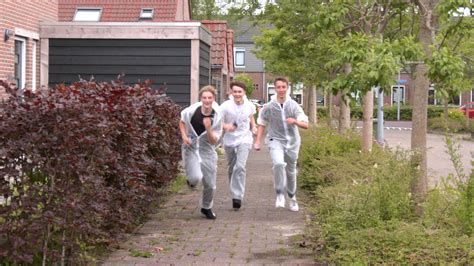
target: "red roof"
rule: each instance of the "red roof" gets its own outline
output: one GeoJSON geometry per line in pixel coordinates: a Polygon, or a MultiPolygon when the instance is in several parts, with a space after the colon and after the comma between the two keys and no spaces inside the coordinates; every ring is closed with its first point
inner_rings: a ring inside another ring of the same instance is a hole
{"type": "Polygon", "coordinates": [[[76,10],[79,7],[95,7],[102,8],[101,22],[134,22],[139,21],[139,16],[142,8],[154,8],[154,13],[153,18],[145,21],[160,22],[175,21],[176,13],[179,0],[106,0],[108,1],[100,0],[59,0],[59,21],[72,21],[76,10]]]}
{"type": "Polygon", "coordinates": [[[211,57],[211,65],[221,65],[224,67],[228,67],[224,64],[226,63],[224,59],[228,56],[226,47],[228,44],[228,35],[227,22],[218,20],[214,21],[205,20],[201,21],[205,27],[206,26],[210,30],[212,34],[211,57]]]}
{"type": "Polygon", "coordinates": [[[234,39],[234,32],[232,29],[228,29],[227,32],[227,44],[228,70],[229,74],[234,73],[234,64],[233,60],[234,56],[233,54],[234,46],[233,37],[234,39]]]}

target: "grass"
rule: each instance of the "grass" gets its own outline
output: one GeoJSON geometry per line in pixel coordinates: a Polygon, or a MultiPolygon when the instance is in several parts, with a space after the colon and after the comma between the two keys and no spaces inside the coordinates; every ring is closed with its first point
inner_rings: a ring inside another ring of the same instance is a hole
{"type": "Polygon", "coordinates": [[[167,194],[176,194],[182,192],[183,188],[187,187],[186,186],[186,178],[185,176],[180,174],[166,187],[166,190],[167,194]]]}
{"type": "Polygon", "coordinates": [[[306,236],[295,236],[292,242],[296,241],[304,246],[312,246],[317,262],[325,264],[450,264],[468,264],[474,260],[474,235],[472,231],[472,211],[474,207],[474,171],[471,175],[470,183],[447,188],[438,188],[430,192],[424,206],[424,215],[420,216],[414,213],[411,185],[417,176],[416,170],[411,163],[409,153],[399,150],[385,150],[375,146],[371,153],[361,153],[360,148],[360,136],[351,133],[342,136],[326,128],[318,128],[317,131],[304,132],[299,164],[301,169],[298,182],[308,196],[303,198],[311,213],[306,236]]]}
{"type": "Polygon", "coordinates": [[[136,257],[149,258],[153,257],[153,255],[152,253],[148,251],[144,251],[135,249],[131,249],[130,251],[129,249],[129,255],[133,257],[136,257]]]}
{"type": "Polygon", "coordinates": [[[192,256],[200,256],[203,252],[203,250],[199,249],[195,249],[197,250],[194,250],[192,254],[194,255],[192,256]]]}

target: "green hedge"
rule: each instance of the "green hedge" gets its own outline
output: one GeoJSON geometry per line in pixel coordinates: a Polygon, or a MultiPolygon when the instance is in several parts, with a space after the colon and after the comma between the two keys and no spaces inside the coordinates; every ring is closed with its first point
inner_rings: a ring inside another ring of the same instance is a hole
{"type": "MultiPolygon", "coordinates": [[[[384,108],[384,120],[397,120],[397,106],[388,106],[384,108]]],[[[400,106],[400,120],[405,121],[410,121],[412,118],[412,106],[405,106],[400,106]]],[[[437,106],[428,106],[427,113],[429,118],[439,117],[443,112],[443,107],[437,106]]],[[[351,109],[351,117],[356,118],[362,118],[362,107],[356,107],[351,109]]],[[[378,117],[377,116],[377,110],[378,109],[374,108],[374,118],[378,117]]]]}
{"type": "Polygon", "coordinates": [[[361,152],[361,136],[353,131],[343,135],[325,127],[315,127],[302,133],[302,143],[298,163],[300,167],[298,181],[300,188],[306,192],[305,203],[311,215],[307,230],[309,242],[318,248],[315,255],[316,262],[321,264],[362,265],[385,264],[389,265],[438,264],[470,265],[474,258],[473,250],[474,242],[474,170],[465,182],[449,186],[455,179],[452,175],[442,181],[446,186],[431,189],[423,206],[423,215],[419,216],[414,210],[415,203],[411,191],[411,185],[417,176],[417,169],[411,162],[410,152],[397,149],[383,149],[375,144],[371,153],[361,152]]]}
{"type": "MultiPolygon", "coordinates": [[[[397,106],[385,106],[384,109],[384,120],[397,120],[397,106]]],[[[412,117],[412,106],[405,105],[400,107],[400,120],[405,121],[410,121],[412,117]]],[[[439,117],[443,112],[443,107],[437,106],[428,106],[428,118],[432,118],[439,117]]],[[[362,107],[358,106],[351,109],[351,118],[356,120],[362,118],[362,107]]],[[[326,118],[328,114],[327,107],[318,107],[318,118],[326,118]]],[[[377,110],[378,109],[374,108],[374,112],[373,115],[375,119],[377,116],[377,110]]],[[[336,116],[338,114],[333,114],[336,116]]]]}

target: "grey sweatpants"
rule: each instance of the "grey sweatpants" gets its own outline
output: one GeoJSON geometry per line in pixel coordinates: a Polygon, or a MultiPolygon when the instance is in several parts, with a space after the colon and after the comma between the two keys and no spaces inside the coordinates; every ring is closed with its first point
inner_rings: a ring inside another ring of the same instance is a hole
{"type": "Polygon", "coordinates": [[[244,196],[245,191],[246,171],[246,162],[251,148],[251,144],[241,144],[235,147],[224,147],[226,154],[228,165],[228,174],[231,194],[233,199],[237,199],[242,200],[244,196]]]}
{"type": "Polygon", "coordinates": [[[268,146],[272,160],[273,165],[274,185],[277,194],[282,194],[287,192],[290,197],[294,196],[296,193],[296,167],[298,156],[299,149],[299,145],[294,147],[291,149],[286,148],[282,142],[275,140],[268,140],[268,146]]]}
{"type": "Polygon", "coordinates": [[[212,208],[213,204],[213,198],[215,193],[216,187],[217,158],[217,154],[214,150],[203,152],[202,150],[200,153],[201,162],[199,162],[199,158],[196,153],[196,150],[192,148],[182,146],[182,151],[187,179],[191,185],[197,185],[202,179],[203,187],[203,192],[201,202],[201,207],[207,209],[212,208]]]}

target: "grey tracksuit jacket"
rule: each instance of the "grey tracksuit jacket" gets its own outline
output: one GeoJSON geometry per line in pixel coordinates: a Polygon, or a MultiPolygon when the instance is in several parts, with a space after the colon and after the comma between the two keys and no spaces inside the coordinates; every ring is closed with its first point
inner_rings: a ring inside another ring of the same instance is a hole
{"type": "Polygon", "coordinates": [[[296,166],[301,140],[299,133],[298,126],[294,125],[289,125],[285,122],[287,118],[294,118],[299,121],[308,122],[308,118],[297,102],[289,98],[282,105],[276,101],[274,96],[271,101],[264,105],[257,120],[257,124],[266,126],[267,130],[265,141],[269,149],[273,164],[274,186],[277,194],[287,192],[291,198],[296,192],[296,166]]]}
{"type": "MultiPolygon", "coordinates": [[[[202,180],[203,186],[204,188],[201,203],[201,208],[210,209],[213,205],[213,198],[216,188],[217,154],[215,150],[216,146],[208,141],[207,131],[198,136],[191,124],[191,119],[198,107],[202,105],[201,101],[194,104],[184,109],[181,113],[181,121],[184,122],[189,139],[192,141],[191,145],[182,145],[182,156],[184,163],[187,179],[191,185],[196,185],[202,180]]],[[[222,125],[221,116],[218,104],[214,102],[212,106],[215,112],[212,124],[212,129],[219,138],[222,134],[222,125]]]]}

